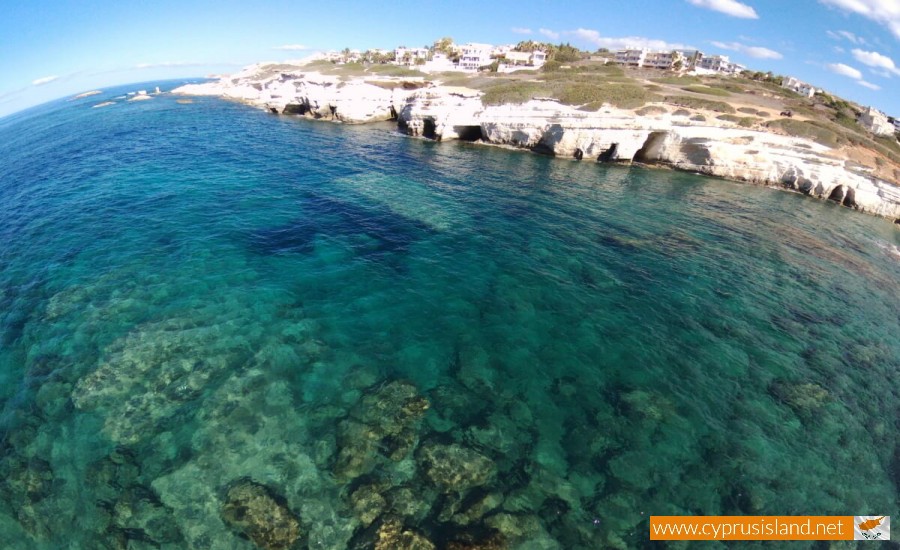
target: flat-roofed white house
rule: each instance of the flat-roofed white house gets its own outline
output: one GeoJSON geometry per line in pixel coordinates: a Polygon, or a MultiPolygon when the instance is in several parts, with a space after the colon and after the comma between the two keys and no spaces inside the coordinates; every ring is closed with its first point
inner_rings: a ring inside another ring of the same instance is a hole
{"type": "Polygon", "coordinates": [[[462,52],[459,64],[459,69],[467,71],[475,71],[484,66],[490,65],[493,61],[491,57],[493,46],[489,44],[468,43],[461,47],[462,52]]]}
{"type": "Polygon", "coordinates": [[[434,72],[455,71],[460,70],[457,64],[453,63],[447,55],[447,54],[440,52],[436,52],[432,55],[432,59],[428,61],[423,65],[416,67],[420,70],[427,72],[434,72]]]}
{"type": "Polygon", "coordinates": [[[816,91],[815,87],[794,77],[785,77],[782,81],[781,87],[787,89],[806,97],[812,97],[816,91]]]}
{"type": "Polygon", "coordinates": [[[731,62],[728,56],[720,55],[704,57],[702,57],[698,62],[696,66],[701,69],[715,72],[721,74],[740,74],[745,68],[744,66],[731,62]]]}
{"type": "Polygon", "coordinates": [[[522,65],[538,67],[542,66],[546,61],[546,53],[542,51],[534,50],[536,51],[528,52],[510,51],[505,54],[505,60],[508,65],[522,65]]]}
{"type": "Polygon", "coordinates": [[[498,68],[498,72],[504,73],[508,73],[520,70],[538,69],[544,65],[547,56],[546,52],[536,50],[531,52],[526,52],[510,51],[505,54],[498,68]]]}
{"type": "Polygon", "coordinates": [[[896,132],[895,124],[888,121],[888,116],[872,107],[867,107],[859,116],[858,121],[866,130],[876,135],[883,136],[891,136],[896,132]]]}
{"type": "Polygon", "coordinates": [[[618,50],[615,54],[615,62],[622,65],[638,67],[642,67],[645,59],[649,51],[646,49],[626,49],[622,50],[618,50]]]}
{"type": "Polygon", "coordinates": [[[668,70],[675,69],[677,64],[679,69],[684,66],[685,59],[683,54],[678,51],[649,51],[646,55],[643,64],[644,67],[668,70]]]}
{"type": "Polygon", "coordinates": [[[401,65],[415,65],[418,59],[427,60],[429,52],[428,48],[411,48],[399,47],[394,50],[395,63],[401,65]]]}

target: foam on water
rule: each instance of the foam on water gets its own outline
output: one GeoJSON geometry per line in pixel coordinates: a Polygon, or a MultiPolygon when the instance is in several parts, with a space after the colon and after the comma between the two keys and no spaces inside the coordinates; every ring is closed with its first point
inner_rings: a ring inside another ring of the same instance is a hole
{"type": "Polygon", "coordinates": [[[885,514],[898,505],[900,405],[894,381],[900,361],[900,264],[896,256],[900,231],[887,222],[799,196],[672,172],[571,162],[468,145],[397,138],[388,125],[350,127],[274,117],[242,106],[203,97],[182,105],[169,96],[90,109],[123,89],[0,119],[0,431],[0,546],[7,548],[350,548],[386,547],[488,548],[631,548],[645,546],[650,514],[885,514]]]}

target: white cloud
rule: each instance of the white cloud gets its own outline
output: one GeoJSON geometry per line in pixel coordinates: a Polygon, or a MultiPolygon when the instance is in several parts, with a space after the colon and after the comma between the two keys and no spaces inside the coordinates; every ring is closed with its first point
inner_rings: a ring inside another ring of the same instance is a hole
{"type": "Polygon", "coordinates": [[[577,40],[581,40],[599,48],[606,48],[611,50],[629,48],[645,48],[659,50],[695,49],[690,46],[678,43],[669,43],[662,40],[634,36],[626,37],[602,37],[598,31],[590,29],[579,28],[573,31],[565,31],[565,34],[573,37],[577,40]]]}
{"type": "Polygon", "coordinates": [[[712,44],[717,47],[723,49],[738,52],[759,59],[782,59],[783,55],[776,51],[764,47],[754,46],[750,46],[736,42],[725,43],[716,41],[713,41],[712,44]]]}
{"type": "Polygon", "coordinates": [[[866,51],[858,49],[853,49],[852,54],[857,61],[875,69],[882,69],[894,74],[900,76],[900,70],[891,58],[874,51],[866,51]]]}
{"type": "Polygon", "coordinates": [[[734,0],[688,0],[688,2],[696,6],[720,12],[734,17],[750,19],[758,19],[759,17],[753,7],[734,0]]]}
{"type": "Polygon", "coordinates": [[[60,77],[56,75],[47,76],[36,79],[32,81],[32,85],[39,86],[47,84],[56,80],[60,77]]]}
{"type": "Polygon", "coordinates": [[[289,51],[298,51],[307,50],[311,49],[308,46],[300,44],[284,44],[286,45],[277,46],[272,49],[278,50],[289,51]]]}
{"type": "Polygon", "coordinates": [[[875,84],[873,84],[863,80],[858,80],[858,84],[867,88],[877,91],[881,89],[881,87],[875,84]]]}
{"type": "Polygon", "coordinates": [[[847,53],[845,52],[847,51],[843,48],[839,46],[834,46],[833,49],[836,53],[841,54],[847,53]]]}
{"type": "Polygon", "coordinates": [[[161,62],[159,63],[141,63],[134,66],[137,69],[153,69],[158,68],[181,67],[196,67],[208,65],[208,63],[190,62],[161,62]]]}
{"type": "Polygon", "coordinates": [[[887,27],[899,40],[900,38],[900,3],[896,0],[820,0],[821,3],[832,6],[861,15],[887,27]]]}
{"type": "Polygon", "coordinates": [[[862,73],[857,69],[842,63],[835,63],[826,65],[827,68],[834,73],[851,78],[859,81],[862,77],[862,73]]]}
{"type": "Polygon", "coordinates": [[[514,27],[510,30],[514,33],[519,34],[533,34],[532,29],[528,28],[520,27],[514,27]]]}
{"type": "Polygon", "coordinates": [[[829,37],[835,40],[846,40],[854,44],[859,45],[865,45],[866,43],[865,39],[854,34],[854,33],[844,30],[835,31],[827,30],[826,33],[829,37]]]}
{"type": "Polygon", "coordinates": [[[540,28],[539,31],[540,34],[545,36],[553,40],[556,40],[560,37],[560,33],[550,30],[551,29],[540,28]]]}

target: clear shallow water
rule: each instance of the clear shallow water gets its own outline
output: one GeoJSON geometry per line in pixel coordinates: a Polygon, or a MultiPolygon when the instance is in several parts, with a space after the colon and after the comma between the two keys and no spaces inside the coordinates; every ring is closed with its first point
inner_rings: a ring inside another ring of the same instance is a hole
{"type": "Polygon", "coordinates": [[[900,400],[895,382],[900,361],[900,231],[888,222],[795,195],[679,173],[561,161],[489,148],[400,138],[386,126],[350,127],[276,117],[211,98],[178,105],[172,96],[90,109],[117,92],[53,105],[0,120],[0,543],[5,548],[232,548],[277,547],[277,525],[234,520],[235,486],[260,496],[250,514],[277,511],[290,518],[280,533],[300,548],[368,548],[395,525],[407,544],[426,537],[440,548],[585,548],[646,546],[650,514],[881,514],[898,507],[900,400]]]}

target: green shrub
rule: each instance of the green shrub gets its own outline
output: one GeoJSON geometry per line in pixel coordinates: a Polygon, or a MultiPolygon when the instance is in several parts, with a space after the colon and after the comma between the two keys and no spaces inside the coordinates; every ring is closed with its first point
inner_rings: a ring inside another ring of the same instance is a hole
{"type": "Polygon", "coordinates": [[[691,115],[690,111],[689,111],[685,109],[677,109],[677,110],[673,112],[673,116],[689,116],[691,115]]]}
{"type": "Polygon", "coordinates": [[[635,111],[636,115],[645,116],[665,114],[668,112],[664,107],[656,105],[647,105],[635,111]]]}
{"type": "Polygon", "coordinates": [[[722,97],[726,97],[731,95],[728,91],[718,88],[711,87],[705,86],[688,86],[681,89],[690,92],[711,95],[722,97]]]}
{"type": "Polygon", "coordinates": [[[678,106],[683,107],[699,109],[704,109],[724,113],[731,114],[735,113],[735,109],[730,105],[724,102],[686,96],[666,96],[664,100],[668,103],[678,106]]]}
{"type": "Polygon", "coordinates": [[[657,97],[647,92],[641,87],[633,84],[615,83],[590,84],[584,83],[576,83],[564,86],[556,96],[562,103],[570,105],[585,105],[598,102],[605,102],[619,108],[633,109],[640,107],[649,102],[656,101],[657,97]]]}
{"type": "MultiPolygon", "coordinates": [[[[409,77],[418,76],[426,76],[425,74],[417,70],[399,66],[385,64],[383,65],[373,65],[369,67],[368,72],[385,76],[409,77]]],[[[354,64],[349,63],[343,66],[347,67],[354,64]]]]}
{"type": "Polygon", "coordinates": [[[847,143],[847,139],[831,129],[827,128],[821,123],[814,121],[802,121],[791,119],[780,119],[767,123],[767,127],[781,130],[792,136],[810,139],[826,146],[834,148],[847,143]]]}
{"type": "Polygon", "coordinates": [[[531,100],[535,97],[540,97],[552,95],[552,88],[545,83],[532,81],[516,81],[503,83],[487,88],[481,99],[483,105],[521,104],[531,100]]]}
{"type": "Polygon", "coordinates": [[[753,117],[739,117],[734,115],[726,114],[717,116],[717,119],[732,122],[739,125],[743,127],[752,127],[755,123],[760,121],[760,119],[753,117]]]}
{"type": "Polygon", "coordinates": [[[661,84],[680,85],[701,84],[702,80],[695,76],[668,76],[670,77],[654,78],[649,81],[661,84]]]}
{"type": "Polygon", "coordinates": [[[548,73],[553,72],[559,70],[562,65],[559,61],[551,60],[546,62],[541,68],[541,72],[548,73]]]}
{"type": "Polygon", "coordinates": [[[698,114],[691,117],[690,120],[695,121],[701,122],[705,122],[706,121],[706,117],[702,114],[698,114]]]}
{"type": "Polygon", "coordinates": [[[733,93],[738,93],[738,94],[746,92],[745,88],[730,80],[720,79],[716,79],[714,86],[733,93]]]}

